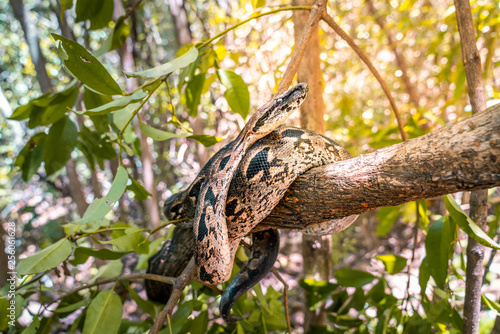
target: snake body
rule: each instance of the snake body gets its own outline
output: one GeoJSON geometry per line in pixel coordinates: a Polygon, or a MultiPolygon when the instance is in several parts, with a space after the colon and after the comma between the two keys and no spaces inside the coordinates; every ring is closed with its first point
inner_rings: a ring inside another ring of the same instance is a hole
{"type": "Polygon", "coordinates": [[[230,245],[226,218],[226,203],[229,186],[236,170],[243,157],[251,146],[258,140],[266,135],[285,122],[289,115],[298,108],[306,98],[308,90],[308,85],[303,83],[295,86],[272,100],[261,107],[253,114],[236,139],[215,154],[210,163],[200,172],[203,176],[198,176],[193,183],[193,187],[199,187],[193,226],[195,251],[195,259],[199,279],[208,284],[218,284],[227,281],[231,275],[232,265],[236,249],[230,245]]]}
{"type": "MultiPolygon", "coordinates": [[[[347,150],[328,138],[309,130],[281,126],[254,144],[245,154],[235,172],[229,188],[225,212],[230,248],[235,250],[241,239],[249,233],[253,232],[252,254],[247,265],[230,283],[222,295],[220,306],[222,315],[228,320],[230,309],[238,297],[256,283],[271,269],[276,257],[279,246],[277,231],[269,231],[270,228],[294,228],[293,222],[286,226],[280,226],[266,223],[265,218],[279,202],[292,182],[301,174],[311,168],[347,159],[351,157],[347,150]]],[[[148,272],[162,275],[175,276],[186,266],[192,253],[185,253],[191,246],[186,241],[190,237],[180,236],[192,233],[193,229],[177,228],[170,243],[165,244],[161,251],[150,259],[148,272]],[[177,260],[181,249],[184,256],[182,260],[177,260]],[[177,243],[183,247],[176,247],[177,243]]],[[[184,191],[178,193],[167,200],[164,206],[165,217],[170,220],[194,217],[200,192],[200,181],[206,176],[204,167],[195,181],[184,191]]],[[[356,217],[348,217],[342,220],[330,221],[315,225],[303,227],[295,226],[305,232],[312,234],[326,234],[340,231],[348,227],[356,217]]],[[[149,298],[162,302],[167,301],[161,298],[165,284],[147,281],[146,286],[149,298]]],[[[213,158],[206,165],[213,165],[213,158]]]]}

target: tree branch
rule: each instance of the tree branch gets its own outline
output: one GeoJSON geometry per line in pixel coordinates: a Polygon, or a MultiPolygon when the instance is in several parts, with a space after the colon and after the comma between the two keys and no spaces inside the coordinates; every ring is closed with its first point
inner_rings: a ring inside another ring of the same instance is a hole
{"type": "MultiPolygon", "coordinates": [[[[303,174],[294,182],[278,205],[258,228],[262,229],[269,225],[294,229],[329,220],[362,213],[379,207],[397,205],[411,201],[435,197],[460,191],[484,189],[500,185],[500,104],[489,108],[484,112],[472,116],[462,121],[420,137],[347,160],[315,168],[303,174]]],[[[339,226],[339,231],[347,227],[339,226]]]]}
{"type": "MultiPolygon", "coordinates": [[[[468,92],[473,114],[480,112],[486,109],[486,96],[483,81],[481,61],[479,52],[476,45],[474,23],[472,17],[470,4],[468,0],[454,0],[456,11],[457,24],[461,41],[462,58],[465,70],[468,87],[468,92]]],[[[483,265],[484,255],[484,247],[469,237],[468,241],[467,252],[466,290],[464,308],[464,313],[463,332],[467,334],[475,334],[479,333],[479,325],[481,302],[481,294],[482,280],[484,269],[483,265]]],[[[487,191],[476,191],[471,193],[470,204],[470,213],[471,219],[475,221],[477,225],[483,229],[487,228],[487,191]]]]}

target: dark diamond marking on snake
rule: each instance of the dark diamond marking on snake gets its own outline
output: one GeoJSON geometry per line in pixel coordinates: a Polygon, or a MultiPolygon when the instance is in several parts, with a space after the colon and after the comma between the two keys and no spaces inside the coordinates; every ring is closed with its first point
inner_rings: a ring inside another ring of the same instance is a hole
{"type": "Polygon", "coordinates": [[[216,197],[213,191],[213,189],[210,185],[208,188],[204,198],[204,202],[206,207],[209,206],[213,207],[214,206],[216,201],[216,197]]]}
{"type": "Polygon", "coordinates": [[[220,163],[219,168],[218,170],[220,171],[224,169],[230,159],[231,156],[227,156],[223,158],[220,163]]]}
{"type": "Polygon", "coordinates": [[[214,276],[214,274],[210,274],[207,272],[206,271],[204,267],[203,266],[199,268],[200,272],[200,278],[205,281],[212,281],[214,276]]]}
{"type": "Polygon", "coordinates": [[[192,187],[189,193],[189,197],[196,197],[198,194],[203,183],[205,179],[206,178],[202,178],[196,182],[192,187]]]}
{"type": "Polygon", "coordinates": [[[205,217],[206,219],[206,214],[204,213],[202,213],[200,217],[200,220],[198,230],[198,235],[197,237],[198,241],[202,241],[205,236],[206,236],[208,231],[206,226],[205,217]]]}
{"type": "Polygon", "coordinates": [[[303,131],[295,129],[288,129],[282,132],[282,137],[293,137],[300,138],[304,133],[303,131]]]}
{"type": "Polygon", "coordinates": [[[261,171],[265,174],[262,176],[261,181],[265,181],[270,176],[269,171],[271,166],[268,161],[268,157],[269,147],[262,150],[255,155],[250,162],[247,169],[246,177],[249,181],[251,179],[261,171]]]}

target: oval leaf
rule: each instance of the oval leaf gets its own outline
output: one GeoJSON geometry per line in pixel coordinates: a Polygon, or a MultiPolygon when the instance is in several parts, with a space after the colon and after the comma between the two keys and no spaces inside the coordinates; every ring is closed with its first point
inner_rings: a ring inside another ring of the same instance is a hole
{"type": "Polygon", "coordinates": [[[113,334],[118,332],[120,326],[123,308],[120,298],[114,291],[105,290],[99,293],[95,299],[91,303],[88,308],[83,328],[83,334],[98,334],[102,333],[113,334]]]}
{"type": "Polygon", "coordinates": [[[385,270],[390,274],[396,274],[400,272],[405,268],[407,263],[407,259],[401,256],[393,254],[386,254],[388,255],[384,255],[376,256],[376,258],[382,261],[385,267],[385,270]]]}
{"type": "Polygon", "coordinates": [[[361,287],[373,281],[377,277],[367,272],[348,268],[344,268],[336,271],[334,276],[337,280],[338,284],[348,287],[361,287]]]}
{"type": "Polygon", "coordinates": [[[227,89],[224,94],[228,103],[228,104],[233,111],[241,115],[244,119],[247,117],[250,105],[249,100],[249,92],[247,86],[241,77],[237,74],[231,71],[225,70],[218,70],[219,76],[223,84],[227,89]]]}
{"type": "Polygon", "coordinates": [[[24,275],[40,273],[53,268],[60,264],[70,256],[72,249],[71,244],[68,239],[64,238],[37,253],[34,254],[24,259],[19,259],[16,269],[19,276],[24,275]]]}
{"type": "Polygon", "coordinates": [[[101,63],[93,56],[81,45],[62,36],[56,34],[52,34],[53,37],[61,42],[59,49],[65,53],[66,57],[62,59],[63,63],[71,73],[73,75],[90,88],[102,94],[109,95],[122,95],[122,90],[116,82],[101,63]]]}
{"type": "Polygon", "coordinates": [[[109,113],[113,111],[122,109],[132,103],[138,102],[144,99],[148,94],[142,90],[138,90],[130,95],[124,96],[103,105],[84,111],[80,111],[72,110],[76,113],[80,114],[84,114],[93,116],[98,115],[104,115],[109,113]]]}
{"type": "Polygon", "coordinates": [[[158,78],[166,75],[175,71],[179,69],[187,66],[196,60],[198,56],[198,49],[195,47],[191,47],[187,52],[180,56],[169,62],[154,68],[142,71],[134,72],[124,72],[129,77],[133,77],[140,76],[146,78],[158,78]]]}
{"type": "Polygon", "coordinates": [[[126,170],[123,166],[120,166],[110,189],[107,195],[101,198],[95,199],[92,202],[89,206],[81,219],[76,221],[73,221],[72,224],[84,224],[88,222],[96,221],[104,218],[105,215],[112,209],[114,205],[122,195],[126,189],[128,178],[128,174],[126,170]]]}
{"type": "Polygon", "coordinates": [[[151,138],[156,141],[162,141],[167,140],[173,138],[184,138],[190,135],[188,134],[184,135],[180,135],[173,133],[160,130],[149,126],[141,122],[140,125],[140,129],[143,134],[151,138]]]}
{"type": "Polygon", "coordinates": [[[62,168],[70,158],[72,152],[76,145],[78,136],[78,131],[76,126],[67,116],[52,125],[50,128],[49,133],[44,142],[43,156],[43,160],[45,163],[45,168],[47,175],[50,175],[62,168]]]}
{"type": "Polygon", "coordinates": [[[427,263],[430,275],[433,277],[436,282],[437,286],[443,289],[448,275],[449,248],[450,248],[454,239],[454,235],[451,230],[449,222],[446,217],[443,217],[436,221],[430,226],[425,242],[427,258],[433,259],[427,263]]]}
{"type": "Polygon", "coordinates": [[[485,246],[496,249],[500,249],[500,245],[493,240],[478,226],[475,223],[459,206],[451,195],[445,195],[444,198],[444,202],[447,209],[451,217],[456,224],[473,239],[479,243],[485,246]]]}

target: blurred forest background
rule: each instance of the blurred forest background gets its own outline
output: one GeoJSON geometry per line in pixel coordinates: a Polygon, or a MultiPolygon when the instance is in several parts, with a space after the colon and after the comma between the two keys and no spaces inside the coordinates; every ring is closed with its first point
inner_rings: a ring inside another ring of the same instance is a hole
{"type": "MultiPolygon", "coordinates": [[[[200,51],[200,57],[179,74],[179,69],[161,82],[138,77],[128,80],[122,71],[132,72],[150,69],[187,53],[194,44],[206,41],[254,14],[286,6],[280,1],[175,0],[149,1],[87,0],[13,0],[0,2],[0,221],[5,232],[8,222],[16,222],[16,256],[23,258],[51,246],[59,252],[69,239],[74,252],[69,262],[59,259],[57,268],[39,276],[38,280],[17,292],[17,332],[30,325],[41,333],[90,332],[88,304],[106,292],[119,296],[112,332],[141,333],[150,328],[161,305],[147,301],[141,282],[134,281],[85,290],[68,296],[64,293],[97,279],[144,271],[148,259],[171,234],[172,227],[153,231],[166,222],[160,209],[166,199],[189,184],[211,155],[236,136],[247,115],[269,100],[278,85],[294,47],[293,12],[287,9],[257,18],[227,32],[200,51]],[[74,40],[99,60],[120,89],[141,95],[104,112],[84,113],[110,102],[117,89],[106,80],[88,79],[97,86],[89,89],[73,78],[87,75],[63,67],[69,49],[76,50],[74,40]],[[80,230],[70,223],[80,220],[93,201],[106,195],[123,166],[131,178],[115,209],[94,221],[88,219],[80,230]],[[75,252],[75,248],[97,250],[108,249],[110,253],[75,252]],[[140,120],[126,121],[138,109],[140,120]]],[[[302,251],[300,232],[282,233],[282,249],[275,267],[289,284],[292,328],[304,333],[308,312],[324,312],[323,323],[309,324],[316,332],[397,333],[461,333],[464,296],[464,256],[467,236],[462,232],[451,237],[452,249],[444,267],[444,285],[431,279],[427,291],[421,289],[419,266],[433,246],[425,243],[431,225],[447,214],[442,198],[421,201],[417,215],[415,202],[395,207],[387,207],[361,215],[350,229],[332,236],[331,273],[335,273],[329,283],[313,275],[304,280],[302,251]],[[409,262],[415,249],[415,262],[409,262]]],[[[400,110],[410,139],[461,120],[471,114],[453,1],[422,0],[360,1],[329,1],[328,12],[349,36],[363,49],[387,83],[400,110]]],[[[325,106],[326,135],[345,146],[354,157],[402,141],[389,102],[374,77],[345,42],[320,21],[319,35],[325,106]]],[[[226,325],[218,317],[217,294],[195,282],[184,292],[180,306],[165,333],[211,333],[280,332],[286,330],[281,283],[272,274],[236,304],[247,319],[226,325]]],[[[500,4],[494,0],[471,1],[488,103],[498,103],[500,86],[500,4]]],[[[500,258],[488,249],[480,333],[491,333],[498,315],[500,291],[500,258]]],[[[500,213],[500,193],[490,190],[489,235],[496,238],[500,213]]],[[[7,272],[5,254],[1,253],[0,285],[5,285],[7,272]]],[[[468,193],[456,195],[463,209],[467,209],[468,193]]],[[[0,320],[0,330],[12,333],[4,318],[0,320]]],[[[286,124],[299,125],[297,113],[286,124]]],[[[8,302],[1,297],[2,308],[8,302]]]]}

